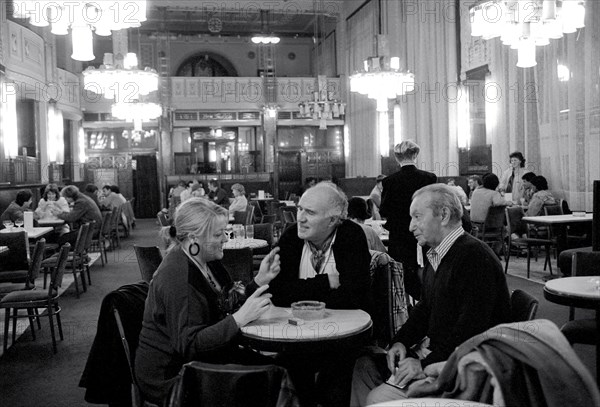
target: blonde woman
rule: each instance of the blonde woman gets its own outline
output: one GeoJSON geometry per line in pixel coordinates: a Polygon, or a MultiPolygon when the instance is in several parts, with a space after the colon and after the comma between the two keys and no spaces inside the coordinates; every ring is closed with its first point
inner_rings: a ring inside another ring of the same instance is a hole
{"type": "MultiPolygon", "coordinates": [[[[239,282],[234,282],[220,262],[223,256],[222,244],[227,241],[224,231],[228,221],[227,210],[205,199],[191,198],[180,204],[176,211],[173,226],[163,228],[164,233],[168,234],[172,244],[161,264],[153,276],[145,306],[144,317],[135,360],[135,369],[140,388],[145,398],[158,405],[163,405],[182,365],[191,361],[200,361],[219,364],[235,363],[250,364],[265,364],[273,361],[238,347],[240,328],[260,317],[271,305],[270,294],[263,294],[269,286],[265,285],[259,288],[256,282],[249,283],[255,291],[246,300],[245,289],[239,282]]],[[[261,263],[259,274],[254,278],[261,283],[265,275],[277,275],[281,269],[277,247],[261,263]]]]}

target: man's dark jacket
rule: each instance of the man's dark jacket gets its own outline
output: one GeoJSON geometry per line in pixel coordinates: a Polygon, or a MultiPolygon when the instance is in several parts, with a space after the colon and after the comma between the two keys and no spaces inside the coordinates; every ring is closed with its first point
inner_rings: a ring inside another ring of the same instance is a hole
{"type": "Polygon", "coordinates": [[[384,227],[390,231],[389,242],[389,253],[395,259],[402,262],[405,266],[416,268],[416,249],[417,241],[409,230],[411,218],[409,212],[413,194],[422,187],[435,183],[437,179],[435,174],[418,169],[413,165],[406,165],[401,167],[399,171],[389,176],[383,180],[382,202],[380,208],[381,217],[388,219],[384,227]]]}
{"type": "Polygon", "coordinates": [[[339,274],[340,287],[332,290],[329,285],[329,280],[326,274],[321,274],[309,279],[304,280],[299,278],[299,268],[305,241],[298,237],[296,224],[289,227],[282,235],[278,244],[280,248],[281,270],[278,276],[270,282],[270,291],[273,295],[272,302],[278,306],[289,306],[292,302],[304,300],[315,300],[325,302],[328,309],[363,309],[368,311],[370,279],[369,270],[371,258],[366,238],[362,229],[359,225],[349,220],[345,220],[337,227],[337,233],[332,248],[337,270],[339,274]]]}

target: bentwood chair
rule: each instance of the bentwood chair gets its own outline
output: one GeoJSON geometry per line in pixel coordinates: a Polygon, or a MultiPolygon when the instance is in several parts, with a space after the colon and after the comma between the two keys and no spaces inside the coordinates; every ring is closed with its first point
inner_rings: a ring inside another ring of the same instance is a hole
{"type": "Polygon", "coordinates": [[[60,339],[63,340],[63,335],[60,314],[61,309],[58,302],[59,295],[58,290],[61,284],[70,248],[70,243],[65,243],[61,248],[58,254],[56,266],[52,269],[50,284],[47,291],[41,290],[25,290],[12,292],[4,297],[0,302],[0,308],[5,309],[4,344],[4,351],[6,351],[8,343],[8,332],[11,318],[13,322],[13,334],[12,343],[15,344],[16,328],[16,320],[19,318],[29,318],[31,325],[32,335],[35,341],[35,330],[33,324],[33,318],[41,317],[35,313],[38,308],[46,308],[46,315],[49,319],[50,328],[53,348],[53,352],[57,353],[56,341],[54,327],[54,316],[56,316],[57,325],[60,339]],[[18,311],[22,309],[27,310],[27,315],[21,315],[18,311]]]}
{"type": "MultiPolygon", "coordinates": [[[[69,266],[72,272],[76,289],[77,299],[80,295],[79,285],[77,277],[77,272],[79,272],[83,291],[85,292],[87,289],[85,281],[85,267],[84,262],[85,250],[85,246],[88,232],[90,227],[90,223],[84,223],[79,229],[76,241],[71,252],[69,252],[68,260],[69,266]]],[[[54,255],[42,261],[42,267],[44,275],[43,286],[46,289],[47,275],[52,273],[58,264],[58,255],[54,255]]]]}
{"type": "Polygon", "coordinates": [[[7,246],[9,250],[9,256],[3,256],[0,262],[0,283],[8,282],[15,283],[21,283],[27,280],[29,265],[29,245],[26,231],[21,230],[16,232],[12,232],[0,233],[0,246],[7,246]]]}
{"type": "Polygon", "coordinates": [[[504,206],[489,207],[489,209],[484,223],[471,221],[473,235],[489,245],[497,253],[504,253],[506,258],[508,249],[505,245],[505,226],[504,228],[505,219],[504,206]]]}
{"type": "Polygon", "coordinates": [[[299,405],[295,391],[285,368],[275,365],[263,365],[257,366],[233,364],[219,365],[194,361],[183,365],[169,400],[168,407],[217,406],[242,407],[258,407],[295,406],[299,405]]]}
{"type": "Polygon", "coordinates": [[[24,282],[8,284],[2,284],[0,287],[0,298],[9,293],[15,291],[31,289],[35,287],[35,280],[38,276],[45,251],[46,242],[44,238],[38,240],[35,244],[31,260],[27,272],[27,276],[24,282]]]}
{"type": "Polygon", "coordinates": [[[253,223],[257,224],[262,223],[263,215],[262,211],[258,202],[256,201],[250,201],[249,204],[250,206],[254,207],[254,219],[253,223]]]}
{"type": "Polygon", "coordinates": [[[234,281],[240,281],[245,285],[249,284],[254,277],[253,270],[252,271],[253,265],[252,248],[237,248],[235,249],[223,249],[224,254],[221,262],[234,281]]]}
{"type": "Polygon", "coordinates": [[[511,252],[512,245],[520,249],[527,249],[527,278],[530,278],[530,269],[531,249],[534,248],[545,247],[545,257],[544,270],[547,263],[549,266],[550,274],[553,275],[550,254],[551,247],[555,244],[552,240],[548,239],[534,238],[530,237],[513,239],[511,235],[513,231],[517,229],[517,225],[521,222],[524,215],[523,210],[520,206],[505,207],[507,227],[508,249],[506,258],[505,273],[507,273],[511,252]]]}
{"type": "Polygon", "coordinates": [[[261,248],[253,249],[253,270],[258,270],[262,261],[269,253],[273,244],[274,238],[274,225],[271,223],[262,223],[254,225],[254,238],[263,240],[267,241],[267,247],[261,248]]]}
{"type": "Polygon", "coordinates": [[[511,294],[510,300],[511,310],[511,322],[518,322],[529,321],[535,319],[539,304],[539,302],[535,297],[524,291],[516,288],[511,294]]]}
{"type": "Polygon", "coordinates": [[[157,246],[152,246],[146,247],[142,246],[134,245],[134,249],[140,270],[143,281],[150,282],[152,279],[154,273],[162,261],[163,257],[159,247],[157,246]]]}
{"type": "Polygon", "coordinates": [[[106,211],[101,215],[103,216],[101,225],[98,234],[95,238],[92,233],[92,240],[91,244],[90,251],[99,251],[102,266],[104,267],[108,261],[106,249],[109,244],[107,238],[109,236],[111,227],[110,222],[112,215],[112,211],[106,211]]]}

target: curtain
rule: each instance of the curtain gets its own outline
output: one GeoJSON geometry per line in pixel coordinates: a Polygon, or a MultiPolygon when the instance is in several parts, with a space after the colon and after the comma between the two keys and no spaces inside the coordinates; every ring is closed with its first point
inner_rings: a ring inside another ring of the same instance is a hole
{"type": "Polygon", "coordinates": [[[600,1],[586,1],[585,27],[577,33],[568,34],[559,40],[551,40],[551,44],[538,52],[538,64],[534,69],[538,92],[537,105],[539,115],[540,137],[540,173],[548,179],[550,188],[558,197],[567,199],[571,209],[592,211],[593,180],[600,179],[600,125],[599,121],[600,95],[600,50],[597,45],[600,38],[600,1]],[[558,79],[558,65],[569,68],[570,76],[558,79]]]}
{"type": "MultiPolygon", "coordinates": [[[[369,176],[377,176],[380,172],[380,161],[379,156],[376,117],[376,102],[360,94],[348,92],[347,115],[347,134],[346,143],[350,144],[345,147],[347,152],[346,159],[346,177],[369,176]]],[[[347,19],[346,24],[346,38],[345,45],[347,60],[348,73],[351,74],[362,69],[364,59],[376,55],[376,35],[379,31],[378,22],[379,16],[378,1],[372,0],[347,19]]]]}
{"type": "Polygon", "coordinates": [[[397,37],[392,41],[399,41],[403,46],[400,59],[405,62],[406,68],[415,74],[416,89],[415,93],[401,97],[402,127],[403,139],[413,139],[420,145],[421,151],[418,161],[418,166],[423,169],[435,172],[438,176],[456,175],[458,168],[457,160],[458,150],[456,142],[457,92],[457,81],[458,77],[457,58],[456,21],[453,15],[457,11],[453,8],[444,8],[445,18],[440,18],[440,13],[427,14],[427,7],[434,7],[436,2],[416,2],[412,0],[401,0],[401,15],[397,37]]]}
{"type": "Polygon", "coordinates": [[[502,44],[498,38],[488,41],[491,51],[490,74],[486,79],[486,123],[488,142],[492,145],[494,172],[499,174],[508,167],[509,155],[512,151],[522,151],[527,160],[526,167],[537,174],[545,176],[555,197],[567,199],[571,209],[592,211],[593,180],[600,179],[600,49],[596,45],[600,39],[600,2],[587,0],[585,27],[576,33],[564,35],[563,39],[551,40],[550,45],[537,48],[537,66],[525,69],[516,67],[517,52],[502,44]],[[569,73],[559,79],[559,65],[567,68],[569,73]]]}

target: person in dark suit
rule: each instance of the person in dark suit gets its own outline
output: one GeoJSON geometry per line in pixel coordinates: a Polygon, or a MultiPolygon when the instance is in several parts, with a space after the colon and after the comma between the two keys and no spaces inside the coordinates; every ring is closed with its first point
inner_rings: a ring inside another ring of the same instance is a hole
{"type": "Polygon", "coordinates": [[[408,293],[414,298],[420,298],[420,284],[417,273],[418,266],[417,261],[417,241],[409,230],[410,218],[409,210],[414,192],[427,185],[434,184],[437,180],[436,174],[418,169],[415,164],[421,147],[411,140],[406,140],[395,146],[394,151],[396,160],[401,167],[399,171],[384,179],[380,211],[381,217],[388,219],[384,227],[390,231],[388,247],[388,253],[396,260],[401,262],[404,268],[405,286],[408,293]]]}
{"type": "Polygon", "coordinates": [[[412,381],[425,378],[427,374],[436,372],[430,365],[447,360],[456,347],[473,336],[481,333],[492,327],[510,321],[510,305],[509,294],[502,266],[497,257],[488,245],[465,232],[461,224],[463,209],[460,201],[452,187],[441,183],[423,187],[414,194],[410,208],[410,230],[415,236],[420,246],[428,247],[424,260],[423,285],[422,299],[415,305],[406,322],[396,333],[387,352],[381,350],[360,358],[354,368],[351,406],[361,406],[406,398],[406,392],[401,390],[412,381]],[[387,378],[389,384],[384,384],[387,378]]]}

